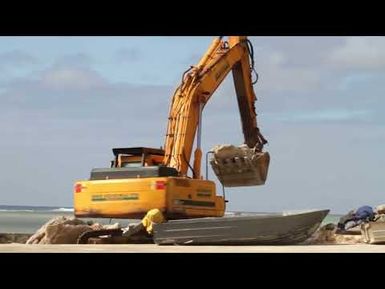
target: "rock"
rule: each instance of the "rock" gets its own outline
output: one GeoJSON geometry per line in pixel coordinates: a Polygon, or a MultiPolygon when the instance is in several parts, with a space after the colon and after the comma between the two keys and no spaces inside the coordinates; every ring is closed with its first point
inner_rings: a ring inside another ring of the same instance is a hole
{"type": "Polygon", "coordinates": [[[120,224],[119,223],[116,223],[114,224],[107,225],[101,226],[105,229],[116,229],[120,228],[120,224]]]}
{"type": "Polygon", "coordinates": [[[24,244],[31,236],[31,234],[15,233],[0,233],[0,244],[9,243],[20,243],[24,244]]]}
{"type": "Polygon", "coordinates": [[[73,221],[73,219],[68,219],[68,218],[64,216],[59,216],[61,217],[57,217],[50,220],[45,224],[34,234],[27,240],[26,244],[38,244],[45,236],[47,227],[51,225],[56,225],[61,223],[65,223],[67,221],[73,221]]]}
{"type": "Polygon", "coordinates": [[[88,231],[106,229],[113,229],[120,228],[119,222],[112,225],[106,225],[104,226],[98,223],[95,223],[91,221],[85,222],[81,220],[74,217],[69,217],[61,216],[50,220],[45,224],[34,234],[27,240],[26,244],[76,244],[79,236],[83,233],[88,231]]]}
{"type": "Polygon", "coordinates": [[[375,219],[375,222],[385,222],[385,214],[378,214],[375,219]]]}
{"type": "Polygon", "coordinates": [[[378,206],[377,205],[376,210],[378,214],[385,214],[385,204],[383,204],[378,206]]]}
{"type": "Polygon", "coordinates": [[[309,239],[304,242],[304,244],[318,245],[327,244],[354,244],[363,243],[363,239],[361,235],[343,234],[337,234],[337,225],[330,223],[323,226],[318,229],[309,239]]]}
{"type": "Polygon", "coordinates": [[[54,224],[46,227],[46,232],[44,238],[40,242],[40,244],[76,244],[79,236],[83,233],[87,231],[92,231],[91,227],[87,225],[81,225],[61,224],[54,224]]]}
{"type": "Polygon", "coordinates": [[[102,225],[98,223],[93,223],[95,224],[88,225],[90,226],[92,230],[99,230],[103,229],[103,225],[102,225]]]}

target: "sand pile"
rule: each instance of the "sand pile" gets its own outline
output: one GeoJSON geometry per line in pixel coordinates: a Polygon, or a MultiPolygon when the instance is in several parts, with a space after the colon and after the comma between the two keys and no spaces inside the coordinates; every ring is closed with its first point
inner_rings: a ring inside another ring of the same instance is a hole
{"type": "Polygon", "coordinates": [[[89,231],[95,230],[106,229],[119,228],[119,224],[117,223],[113,225],[102,225],[98,223],[89,222],[85,222],[73,217],[69,217],[61,216],[50,220],[45,224],[34,234],[26,241],[26,244],[76,244],[79,236],[83,233],[89,231]]]}

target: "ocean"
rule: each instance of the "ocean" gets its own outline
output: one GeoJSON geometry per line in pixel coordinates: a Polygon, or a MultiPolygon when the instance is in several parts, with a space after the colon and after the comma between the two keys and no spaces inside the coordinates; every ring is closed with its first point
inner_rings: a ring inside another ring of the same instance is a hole
{"type": "MultiPolygon", "coordinates": [[[[52,218],[60,216],[66,216],[70,217],[73,216],[73,208],[67,207],[36,206],[14,206],[0,205],[0,233],[34,233],[43,225],[52,218]]],[[[138,222],[138,220],[118,219],[113,219],[93,218],[91,219],[83,219],[86,221],[91,220],[103,224],[110,224],[119,223],[123,226],[133,222],[138,222]]],[[[323,224],[332,223],[337,223],[341,215],[330,214],[324,219],[323,224]]]]}
{"type": "MultiPolygon", "coordinates": [[[[0,233],[34,233],[43,225],[51,219],[55,217],[63,216],[72,217],[74,212],[73,208],[67,207],[34,206],[12,206],[0,205],[0,233]]],[[[125,225],[132,222],[132,220],[112,219],[93,218],[91,219],[84,219],[84,221],[92,220],[99,223],[106,224],[110,224],[118,223],[125,225]]]]}

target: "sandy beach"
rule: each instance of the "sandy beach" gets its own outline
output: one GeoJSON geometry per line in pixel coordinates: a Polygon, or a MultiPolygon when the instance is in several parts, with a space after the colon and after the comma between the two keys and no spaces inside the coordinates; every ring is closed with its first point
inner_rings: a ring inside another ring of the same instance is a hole
{"type": "Polygon", "coordinates": [[[13,244],[0,244],[0,252],[3,253],[385,253],[385,245],[368,245],[364,244],[354,245],[304,245],[282,246],[160,246],[152,244],[145,244],[99,245],[30,245],[11,243],[13,244]]]}
{"type": "MultiPolygon", "coordinates": [[[[0,253],[122,253],[206,253],[362,253],[385,253],[385,245],[352,244],[346,245],[341,244],[319,245],[300,245],[278,246],[265,246],[261,245],[257,246],[161,246],[154,244],[99,244],[77,245],[65,244],[61,245],[55,244],[44,244],[35,245],[25,244],[26,240],[43,224],[48,220],[59,215],[64,215],[63,212],[54,213],[50,211],[46,212],[22,212],[18,211],[12,212],[7,211],[0,212],[4,225],[4,231],[0,233],[0,253]]],[[[335,222],[339,216],[327,216],[324,223],[335,222]]],[[[66,215],[71,216],[70,212],[66,215]]]]}

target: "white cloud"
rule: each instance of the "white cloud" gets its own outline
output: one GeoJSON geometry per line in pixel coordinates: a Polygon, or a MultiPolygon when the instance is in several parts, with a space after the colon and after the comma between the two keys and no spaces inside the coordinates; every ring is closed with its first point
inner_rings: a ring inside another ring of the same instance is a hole
{"type": "Polygon", "coordinates": [[[287,56],[281,52],[271,51],[265,51],[261,50],[259,58],[257,64],[258,64],[257,71],[260,77],[259,82],[260,89],[272,91],[305,91],[317,89],[320,84],[320,79],[319,70],[315,70],[314,68],[304,67],[294,67],[285,65],[287,58],[287,56]]]}
{"type": "Polygon", "coordinates": [[[39,62],[37,58],[23,51],[19,50],[12,50],[0,53],[0,87],[4,81],[8,81],[17,75],[23,74],[24,71],[31,68],[39,62]]]}
{"type": "Polygon", "coordinates": [[[117,51],[114,56],[116,61],[119,62],[127,62],[138,61],[141,57],[142,55],[141,50],[135,47],[129,47],[125,48],[122,48],[117,51]]]}
{"type": "Polygon", "coordinates": [[[55,64],[56,66],[67,67],[89,67],[94,61],[94,59],[88,54],[83,53],[79,52],[81,53],[70,54],[64,55],[56,60],[55,64]]]}
{"type": "Polygon", "coordinates": [[[385,37],[348,37],[343,45],[336,48],[332,51],[327,59],[329,64],[332,64],[337,67],[349,68],[366,69],[381,68],[385,67],[385,37]]]}
{"type": "Polygon", "coordinates": [[[330,121],[335,122],[341,121],[362,120],[368,120],[371,116],[371,112],[367,110],[359,110],[337,109],[329,109],[325,110],[319,110],[313,111],[299,112],[281,113],[277,115],[271,114],[272,118],[280,121],[299,122],[317,121],[318,122],[330,121]]]}
{"type": "Polygon", "coordinates": [[[65,68],[63,67],[54,67],[45,71],[41,75],[41,82],[42,86],[47,88],[54,89],[82,90],[87,89],[98,87],[102,87],[106,85],[106,80],[102,77],[96,72],[90,69],[70,67],[65,68]]]}
{"type": "Polygon", "coordinates": [[[5,52],[0,54],[0,65],[5,65],[9,66],[18,65],[24,65],[35,64],[38,60],[33,56],[25,52],[18,50],[13,50],[11,51],[5,52]]]}

